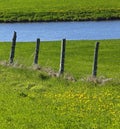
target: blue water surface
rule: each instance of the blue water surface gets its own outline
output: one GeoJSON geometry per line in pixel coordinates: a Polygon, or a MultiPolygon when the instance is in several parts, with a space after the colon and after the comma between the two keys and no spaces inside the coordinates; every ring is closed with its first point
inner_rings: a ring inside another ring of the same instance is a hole
{"type": "Polygon", "coordinates": [[[47,41],[60,40],[64,38],[65,38],[68,40],[94,40],[113,39],[120,39],[120,20],[116,20],[118,21],[95,21],[77,22],[46,22],[28,23],[0,23],[0,42],[7,41],[11,41],[13,36],[13,32],[16,31],[17,33],[17,41],[27,42],[28,41],[36,41],[37,38],[39,38],[43,41],[47,41]]]}

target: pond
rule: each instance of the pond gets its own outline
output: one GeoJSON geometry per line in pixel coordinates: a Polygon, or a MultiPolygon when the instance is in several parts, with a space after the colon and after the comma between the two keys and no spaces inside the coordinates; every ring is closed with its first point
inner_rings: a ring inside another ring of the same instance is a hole
{"type": "Polygon", "coordinates": [[[77,22],[47,22],[29,23],[0,23],[0,42],[7,41],[11,41],[13,36],[13,32],[16,31],[17,33],[17,41],[26,41],[24,42],[31,41],[36,41],[37,38],[39,38],[43,41],[47,41],[60,40],[64,38],[65,38],[68,40],[94,40],[113,39],[120,39],[120,20],[116,20],[118,21],[98,21],[100,22],[95,21],[77,22]]]}

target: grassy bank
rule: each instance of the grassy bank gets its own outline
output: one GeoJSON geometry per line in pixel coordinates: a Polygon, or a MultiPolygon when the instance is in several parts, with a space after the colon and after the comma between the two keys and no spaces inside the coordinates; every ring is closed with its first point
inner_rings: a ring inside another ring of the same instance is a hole
{"type": "Polygon", "coordinates": [[[0,43],[0,98],[0,128],[3,129],[68,129],[108,129],[119,129],[120,127],[119,123],[120,119],[120,94],[120,62],[119,58],[120,46],[120,40],[108,40],[104,41],[101,41],[99,52],[98,78],[99,82],[90,79],[92,66],[93,58],[94,45],[95,41],[68,41],[66,49],[65,74],[69,77],[74,77],[76,81],[66,78],[62,77],[58,78],[50,76],[49,75],[50,70],[57,72],[59,68],[60,42],[41,42],[41,49],[39,55],[39,63],[41,70],[33,70],[32,63],[33,65],[34,51],[35,43],[18,43],[16,47],[15,63],[11,66],[8,64],[9,60],[10,47],[11,43],[0,43]],[[43,70],[45,67],[48,71],[43,70]]]}
{"type": "Polygon", "coordinates": [[[31,0],[27,1],[19,0],[11,0],[7,1],[5,0],[1,0],[0,3],[0,21],[3,22],[23,22],[42,21],[72,21],[91,20],[105,20],[116,19],[120,19],[120,1],[118,0],[111,1],[103,0],[75,0],[77,1],[69,0],[59,0],[61,1],[55,0],[31,0]]]}

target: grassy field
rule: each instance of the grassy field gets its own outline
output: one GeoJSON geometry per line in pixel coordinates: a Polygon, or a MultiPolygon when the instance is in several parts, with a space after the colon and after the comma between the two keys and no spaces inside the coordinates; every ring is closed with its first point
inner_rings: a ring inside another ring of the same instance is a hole
{"type": "Polygon", "coordinates": [[[106,40],[101,42],[99,52],[98,75],[97,81],[90,78],[92,70],[93,56],[95,41],[68,41],[66,49],[65,72],[65,77],[61,77],[59,78],[50,76],[49,74],[50,70],[57,72],[59,68],[60,42],[42,42],[39,57],[39,63],[41,70],[34,70],[32,66],[33,62],[34,55],[35,43],[18,43],[16,47],[15,63],[11,66],[8,64],[9,60],[10,47],[11,43],[0,43],[0,98],[0,128],[3,129],[120,129],[119,121],[120,123],[120,60],[119,56],[120,50],[120,40],[106,40]],[[74,76],[75,80],[70,79],[74,76]]]}
{"type": "Polygon", "coordinates": [[[26,0],[28,1],[20,0],[0,0],[0,21],[3,22],[19,22],[24,21],[28,22],[37,21],[72,21],[91,20],[101,20],[116,19],[120,19],[120,1],[118,0],[109,0],[111,1],[105,0],[75,0],[77,1],[69,0],[59,0],[61,1],[55,0],[26,0]]]}

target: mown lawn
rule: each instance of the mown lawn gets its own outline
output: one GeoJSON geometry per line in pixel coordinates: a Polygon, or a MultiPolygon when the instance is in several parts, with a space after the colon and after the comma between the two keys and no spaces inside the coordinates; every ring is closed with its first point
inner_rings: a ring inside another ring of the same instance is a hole
{"type": "Polygon", "coordinates": [[[31,0],[27,1],[21,0],[0,0],[0,21],[3,22],[11,22],[30,21],[72,21],[91,20],[101,20],[116,19],[120,19],[120,1],[118,0],[110,0],[112,1],[104,0],[75,0],[77,1],[69,0],[59,0],[61,1],[55,0],[31,0]]]}
{"type": "Polygon", "coordinates": [[[120,49],[120,40],[107,40],[103,41],[100,41],[99,57],[98,64],[98,76],[97,80],[92,80],[91,76],[92,70],[94,47],[96,41],[67,41],[66,47],[65,76],[59,78],[50,76],[49,74],[50,70],[56,72],[59,70],[60,43],[61,42],[41,42],[41,49],[39,55],[39,64],[41,69],[45,68],[49,71],[39,70],[34,70],[32,66],[34,57],[35,43],[17,43],[16,48],[16,53],[14,63],[11,67],[8,63],[9,61],[10,43],[0,43],[0,98],[0,128],[3,129],[69,129],[119,129],[120,127],[119,123],[120,119],[120,61],[119,57],[120,49]],[[72,80],[73,77],[76,80],[72,80]]]}

